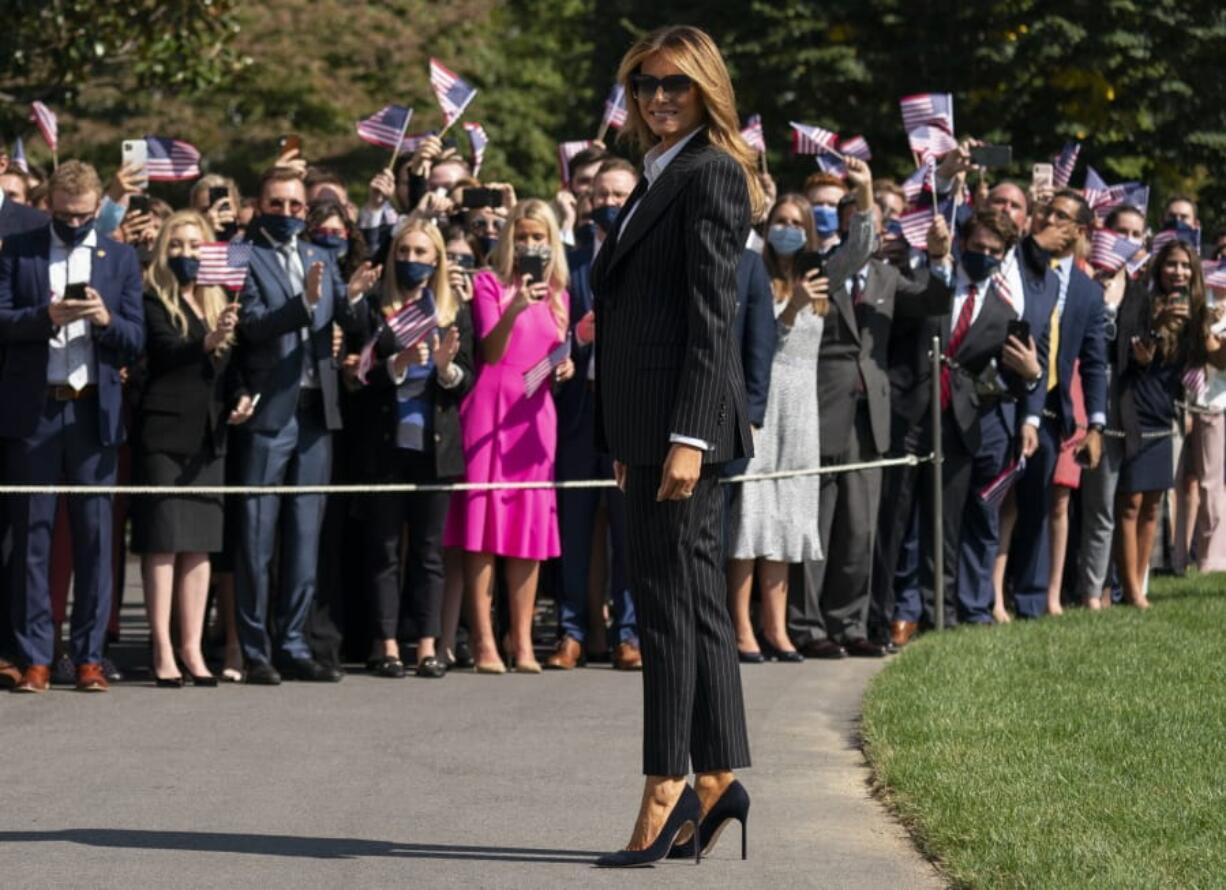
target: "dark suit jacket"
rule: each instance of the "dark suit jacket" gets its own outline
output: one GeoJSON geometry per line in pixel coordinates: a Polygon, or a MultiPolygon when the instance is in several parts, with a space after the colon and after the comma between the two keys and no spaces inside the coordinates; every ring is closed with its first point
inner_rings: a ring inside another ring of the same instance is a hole
{"type": "Polygon", "coordinates": [[[1105,338],[1103,291],[1101,286],[1074,266],[1071,271],[1070,280],[1060,324],[1057,364],[1061,409],[1061,435],[1067,439],[1075,433],[1075,417],[1072,404],[1071,385],[1074,364],[1079,358],[1083,397],[1087,416],[1100,412],[1105,415],[1107,410],[1107,352],[1105,338]]]}
{"type": "MultiPolygon", "coordinates": [[[[0,376],[0,438],[21,438],[31,435],[46,404],[49,341],[55,332],[48,311],[50,299],[49,263],[51,240],[50,225],[8,237],[0,250],[0,342],[4,347],[0,376]]],[[[136,252],[130,247],[100,235],[92,256],[90,286],[99,292],[111,315],[111,323],[105,328],[93,327],[100,412],[100,443],[108,447],[124,441],[120,368],[135,362],[144,345],[141,274],[136,252]]]]}
{"type": "Polygon", "coordinates": [[[298,250],[305,275],[316,260],[326,264],[321,297],[312,314],[308,313],[300,294],[291,292],[290,282],[277,251],[262,239],[254,241],[249,271],[240,297],[239,344],[234,360],[252,393],[262,396],[254,415],[245,425],[254,431],[273,432],[285,426],[296,413],[303,362],[303,345],[299,330],[310,325],[310,340],[317,376],[322,392],[328,429],[341,429],[337,374],[332,357],[332,322],[337,320],[346,331],[354,326],[353,316],[333,253],[299,238],[298,250]]]}
{"type": "Polygon", "coordinates": [[[1131,345],[1133,337],[1148,338],[1151,332],[1151,298],[1147,285],[1141,281],[1130,280],[1126,286],[1125,295],[1119,306],[1117,316],[1117,334],[1112,354],[1115,370],[1113,379],[1117,392],[1119,407],[1118,419],[1120,427],[1125,434],[1125,454],[1129,459],[1138,452],[1142,443],[1142,431],[1135,401],[1135,387],[1137,379],[1144,372],[1134,360],[1131,345]]]}
{"type": "Polygon", "coordinates": [[[777,343],[777,329],[773,307],[773,296],[769,274],[761,255],[747,248],[742,254],[737,270],[737,309],[734,327],[734,342],[740,345],[742,366],[744,371],[748,420],[752,426],[760,428],[764,422],[774,354],[777,343]]]}
{"type": "Polygon", "coordinates": [[[139,398],[136,443],[145,451],[187,456],[203,452],[211,456],[224,454],[227,428],[226,420],[233,392],[233,379],[227,372],[230,360],[230,349],[220,353],[205,353],[206,326],[189,310],[185,310],[188,326],[186,334],[181,333],[162,302],[153,294],[146,294],[144,301],[147,361],[139,398]]]}
{"type": "Polygon", "coordinates": [[[575,375],[563,384],[554,385],[554,397],[557,414],[557,427],[559,447],[565,447],[565,443],[581,439],[584,450],[591,449],[591,427],[583,422],[593,395],[589,388],[588,371],[594,343],[581,344],[576,335],[576,328],[579,322],[593,307],[594,301],[590,281],[592,262],[592,250],[588,248],[567,249],[567,259],[570,275],[568,290],[570,299],[569,322],[571,337],[571,355],[575,368],[575,375]]]}
{"type": "Polygon", "coordinates": [[[732,337],[736,306],[736,267],[744,249],[749,226],[749,203],[745,174],[733,158],[710,144],[704,130],[692,137],[649,190],[644,177],[619,216],[614,233],[601,249],[591,274],[597,314],[596,430],[598,446],[623,463],[641,466],[662,465],[670,448],[670,436],[675,434],[705,441],[712,447],[702,456],[705,463],[718,463],[753,454],[740,353],[732,337]],[[630,208],[636,208],[624,231],[620,229],[630,208]]]}
{"type": "Polygon", "coordinates": [[[860,308],[856,308],[843,282],[834,287],[831,300],[836,310],[825,318],[826,329],[818,359],[818,397],[822,456],[835,456],[847,451],[850,436],[855,435],[855,390],[862,377],[867,399],[874,446],[878,453],[887,453],[890,447],[891,396],[889,374],[889,341],[894,319],[948,315],[952,299],[952,288],[938,276],[922,270],[916,278],[905,278],[891,265],[875,259],[869,261],[866,282],[860,308]]]}
{"type": "Polygon", "coordinates": [[[0,208],[0,242],[11,235],[32,230],[49,224],[49,217],[44,213],[36,209],[16,202],[6,196],[0,208]]]}
{"type": "MultiPolygon", "coordinates": [[[[361,477],[373,481],[398,481],[390,477],[397,465],[394,461],[398,420],[396,385],[388,373],[387,360],[398,351],[393,331],[384,326],[380,330],[381,296],[376,292],[368,295],[357,308],[356,318],[367,339],[379,335],[374,352],[376,362],[367,376],[367,385],[355,394],[362,446],[358,461],[361,477]]],[[[429,393],[434,405],[433,425],[435,468],[439,479],[463,476],[465,468],[459,413],[460,404],[475,383],[473,352],[473,330],[469,306],[461,305],[454,322],[460,334],[460,348],[453,361],[464,371],[464,377],[455,388],[447,389],[438,384],[437,372],[430,376],[429,393]]]]}

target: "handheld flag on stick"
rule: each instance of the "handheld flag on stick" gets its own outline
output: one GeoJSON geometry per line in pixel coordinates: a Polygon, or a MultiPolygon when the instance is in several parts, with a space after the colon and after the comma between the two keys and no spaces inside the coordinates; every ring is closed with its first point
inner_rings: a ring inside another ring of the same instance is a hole
{"type": "Polygon", "coordinates": [[[431,58],[429,63],[431,84],[443,113],[444,126],[438,135],[442,136],[462,114],[475,97],[478,91],[454,73],[441,64],[437,59],[431,58]]]}
{"type": "Polygon", "coordinates": [[[374,364],[374,350],[385,327],[391,329],[394,335],[397,349],[402,350],[415,345],[420,342],[437,327],[436,308],[430,293],[426,290],[420,298],[404,305],[395,315],[383,322],[369,342],[365,345],[360,353],[357,374],[359,380],[365,384],[367,375],[374,364]]]}
{"type": "Polygon", "coordinates": [[[1067,188],[1076,165],[1081,147],[1080,142],[1071,142],[1066,144],[1059,154],[1053,158],[1053,186],[1057,189],[1067,188]]]}
{"type": "Polygon", "coordinates": [[[840,141],[838,147],[839,152],[845,157],[853,157],[866,162],[871,161],[872,154],[868,144],[862,135],[857,135],[840,141]]]}
{"type": "Polygon", "coordinates": [[[595,141],[603,141],[610,126],[618,130],[625,124],[627,117],[626,96],[625,87],[620,83],[615,83],[605,104],[601,124],[595,141]]]}
{"type": "Polygon", "coordinates": [[[922,160],[929,157],[939,157],[958,148],[957,143],[953,136],[941,128],[934,125],[922,125],[908,132],[908,139],[911,150],[922,160]]]}
{"type": "Polygon", "coordinates": [[[147,155],[145,170],[149,181],[160,182],[170,182],[194,179],[200,176],[199,163],[201,159],[200,152],[193,146],[181,140],[155,137],[145,138],[147,155]]]}
{"type": "Polygon", "coordinates": [[[356,126],[357,135],[366,142],[381,147],[395,150],[403,145],[404,137],[414,109],[392,104],[385,106],[373,115],[358,122],[356,126]]]}
{"type": "Polygon", "coordinates": [[[35,122],[44,141],[53,154],[53,166],[58,166],[58,123],[56,115],[42,102],[36,101],[31,104],[31,119],[35,122]]]}
{"type": "Polygon", "coordinates": [[[541,386],[564,361],[570,356],[571,343],[569,334],[566,339],[541,360],[524,373],[525,394],[529,399],[539,390],[541,386]]]}
{"type": "Polygon", "coordinates": [[[793,138],[793,155],[817,155],[824,152],[838,155],[838,134],[818,126],[794,122],[790,122],[793,138]]]}
{"type": "Polygon", "coordinates": [[[579,153],[591,147],[594,143],[590,140],[574,140],[562,143],[558,145],[559,159],[559,166],[562,183],[564,187],[569,185],[571,176],[570,163],[579,153]]]}
{"type": "Polygon", "coordinates": [[[932,172],[935,167],[935,157],[928,155],[914,173],[901,183],[901,187],[909,204],[917,204],[924,190],[929,187],[932,179],[932,172]]]}
{"type": "Polygon", "coordinates": [[[462,126],[468,135],[471,149],[470,163],[473,177],[477,177],[483,162],[485,151],[489,141],[486,132],[480,123],[474,122],[465,122],[462,126]]]}
{"type": "Polygon", "coordinates": [[[1142,245],[1134,243],[1129,239],[1106,229],[1099,229],[1093,233],[1089,263],[1098,270],[1113,273],[1122,268],[1142,249],[1142,245]]]}
{"type": "Polygon", "coordinates": [[[197,283],[201,285],[217,285],[232,291],[241,290],[244,286],[253,246],[247,242],[214,242],[202,244],[200,250],[200,262],[197,283]]]}
{"type": "Polygon", "coordinates": [[[1026,467],[1026,457],[1019,457],[1008,465],[987,485],[978,491],[977,495],[981,503],[985,506],[993,508],[999,507],[1016,481],[1024,474],[1026,467]]]}
{"type": "Polygon", "coordinates": [[[905,130],[909,134],[921,127],[928,126],[936,127],[952,137],[954,133],[953,101],[952,94],[944,93],[925,93],[906,96],[899,101],[905,130]]]}
{"type": "Polygon", "coordinates": [[[1168,223],[1158,232],[1153,235],[1151,246],[1151,252],[1155,254],[1167,244],[1176,240],[1182,241],[1191,246],[1198,255],[1201,248],[1201,230],[1188,225],[1181,221],[1176,220],[1168,223]]]}

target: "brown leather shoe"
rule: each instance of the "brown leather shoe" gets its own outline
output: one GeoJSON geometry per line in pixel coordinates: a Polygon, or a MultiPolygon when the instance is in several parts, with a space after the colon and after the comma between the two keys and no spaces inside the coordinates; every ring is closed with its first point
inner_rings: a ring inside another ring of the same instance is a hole
{"type": "Polygon", "coordinates": [[[629,671],[637,671],[642,670],[642,657],[639,648],[630,642],[622,642],[615,648],[613,656],[613,665],[616,670],[629,671]]]}
{"type": "Polygon", "coordinates": [[[583,652],[581,644],[570,636],[563,636],[558,642],[553,653],[547,658],[544,667],[550,670],[571,670],[580,665],[583,660],[582,656],[583,652]]]}
{"type": "Polygon", "coordinates": [[[77,667],[76,672],[76,690],[84,692],[106,692],[110,688],[101,665],[96,663],[88,663],[77,667]]]}
{"type": "Polygon", "coordinates": [[[22,680],[22,672],[19,667],[5,659],[0,658],[0,689],[12,689],[22,680]]]}
{"type": "Polygon", "coordinates": [[[15,693],[34,693],[39,694],[47,692],[50,687],[50,665],[31,665],[23,673],[20,680],[11,691],[15,693]]]}
{"type": "Polygon", "coordinates": [[[900,621],[892,621],[890,634],[892,643],[896,646],[900,648],[906,645],[915,635],[918,630],[918,623],[910,621],[900,621]]]}

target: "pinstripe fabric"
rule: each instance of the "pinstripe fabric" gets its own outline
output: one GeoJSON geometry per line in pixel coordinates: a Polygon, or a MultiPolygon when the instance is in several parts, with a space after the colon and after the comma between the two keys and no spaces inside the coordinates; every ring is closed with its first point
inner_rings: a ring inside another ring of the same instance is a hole
{"type": "Polygon", "coordinates": [[[644,774],[673,776],[749,766],[749,751],[735,640],[725,602],[721,541],[723,505],[717,482],[718,464],[752,454],[739,349],[732,342],[736,305],[736,271],[749,226],[748,192],[742,170],[731,157],[711,146],[704,131],[692,138],[648,190],[642,181],[621,213],[638,204],[626,227],[604,244],[591,273],[597,320],[596,420],[598,446],[626,465],[627,561],[644,661],[644,774]],[[704,456],[703,478],[688,501],[658,503],[655,499],[671,433],[703,440],[713,446],[704,456]]]}

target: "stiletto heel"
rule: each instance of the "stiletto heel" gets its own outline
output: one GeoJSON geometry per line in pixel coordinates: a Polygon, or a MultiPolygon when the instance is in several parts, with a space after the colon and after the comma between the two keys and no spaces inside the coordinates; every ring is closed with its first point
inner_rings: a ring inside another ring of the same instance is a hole
{"type": "Polygon", "coordinates": [[[702,819],[692,839],[675,846],[669,854],[669,858],[688,858],[692,853],[696,855],[708,855],[714,847],[728,822],[734,820],[740,823],[742,836],[742,860],[747,859],[747,822],[750,800],[749,795],[739,781],[734,780],[702,819]],[[691,844],[695,847],[692,851],[691,844]]]}
{"type": "Polygon", "coordinates": [[[747,860],[747,819],[742,819],[740,822],[742,838],[742,859],[743,861],[747,860]]]}
{"type": "MultiPolygon", "coordinates": [[[[675,845],[677,835],[688,825],[696,837],[699,829],[701,810],[700,802],[692,787],[686,785],[665,824],[652,844],[643,850],[622,850],[599,857],[593,864],[598,867],[640,867],[650,865],[669,856],[675,845]]],[[[702,848],[700,844],[694,851],[695,863],[701,863],[702,848]]]]}

